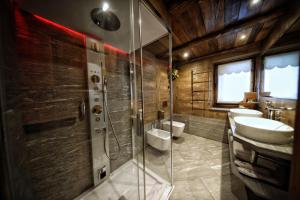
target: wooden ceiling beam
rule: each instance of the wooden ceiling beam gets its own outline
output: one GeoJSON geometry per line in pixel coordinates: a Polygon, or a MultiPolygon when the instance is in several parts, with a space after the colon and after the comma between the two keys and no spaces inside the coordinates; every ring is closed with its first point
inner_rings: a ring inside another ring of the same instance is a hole
{"type": "MultiPolygon", "coordinates": [[[[199,61],[208,59],[213,58],[215,62],[226,62],[226,60],[239,59],[257,55],[260,55],[262,46],[261,42],[256,42],[250,44],[244,45],[236,48],[220,51],[218,51],[214,53],[202,56],[195,58],[182,62],[179,63],[179,66],[181,66],[188,63],[197,62],[199,61]]],[[[284,51],[294,50],[299,49],[300,43],[298,39],[296,40],[292,40],[283,43],[270,49],[268,49],[266,53],[272,54],[284,51]]]]}
{"type": "Polygon", "coordinates": [[[300,1],[299,1],[296,3],[292,4],[291,8],[290,8],[288,13],[278,21],[278,22],[272,30],[268,37],[262,45],[262,48],[261,55],[265,54],[269,48],[270,49],[286,32],[287,32],[298,19],[300,19],[300,1]]]}
{"type": "MultiPolygon", "coordinates": [[[[204,41],[219,37],[220,36],[226,33],[227,33],[240,29],[244,29],[252,26],[258,23],[263,23],[277,18],[283,15],[284,14],[284,10],[285,9],[281,8],[253,17],[249,19],[242,20],[235,23],[229,24],[228,26],[224,27],[224,29],[212,32],[209,33],[200,37],[198,37],[188,42],[173,48],[173,55],[177,53],[182,51],[187,48],[190,48],[199,44],[204,41]]],[[[168,51],[166,51],[156,56],[162,58],[166,57],[168,55],[168,51]]]]}
{"type": "Polygon", "coordinates": [[[225,50],[218,51],[210,54],[194,58],[187,60],[183,62],[180,62],[180,65],[183,65],[188,63],[195,62],[212,58],[217,59],[216,57],[223,57],[221,56],[227,57],[227,55],[231,55],[230,58],[235,57],[232,55],[238,53],[240,55],[244,54],[248,54],[255,55],[260,53],[261,48],[261,44],[260,42],[256,42],[246,45],[245,45],[238,47],[225,50]]]}

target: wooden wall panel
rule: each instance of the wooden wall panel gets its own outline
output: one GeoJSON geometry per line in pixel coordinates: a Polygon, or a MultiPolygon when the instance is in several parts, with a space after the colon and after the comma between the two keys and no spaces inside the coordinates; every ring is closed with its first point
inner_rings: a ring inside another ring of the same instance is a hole
{"type": "MultiPolygon", "coordinates": [[[[239,59],[249,58],[249,51],[245,52],[242,52],[234,54],[227,54],[219,55],[184,65],[179,68],[179,78],[174,81],[174,113],[182,115],[199,116],[203,118],[210,118],[221,119],[225,120],[227,116],[227,112],[222,111],[218,111],[212,107],[214,107],[214,95],[215,95],[213,90],[214,86],[214,65],[221,62],[228,62],[239,59]],[[204,73],[208,73],[208,81],[207,85],[203,86],[205,82],[201,82],[201,79],[206,80],[201,77],[204,73]],[[193,74],[193,81],[197,80],[198,82],[194,83],[194,88],[192,88],[192,72],[193,74]],[[201,91],[192,93],[192,89],[196,90],[195,88],[201,91]]],[[[295,111],[284,111],[282,115],[282,121],[294,127],[295,119],[295,111]]],[[[296,101],[290,101],[271,98],[270,100],[274,101],[276,106],[285,106],[295,108],[296,101]]],[[[264,103],[266,99],[262,98],[261,100],[260,107],[263,112],[267,112],[264,108],[264,103]]],[[[203,137],[210,138],[210,136],[203,133],[197,133],[203,137]]],[[[220,138],[224,138],[221,132],[219,132],[219,137],[212,137],[215,139],[220,138]]],[[[275,46],[273,50],[279,52],[276,50],[277,46],[275,46]]],[[[289,49],[285,49],[286,52],[289,49]]],[[[226,140],[222,140],[223,142],[226,140]]]]}
{"type": "Polygon", "coordinates": [[[28,172],[26,169],[27,164],[25,159],[26,157],[25,135],[23,134],[22,117],[21,113],[22,105],[21,85],[20,80],[21,75],[17,65],[18,59],[16,48],[17,45],[15,35],[15,27],[14,10],[9,0],[0,1],[0,10],[1,14],[0,23],[0,50],[1,54],[0,59],[0,103],[1,101],[0,129],[1,139],[0,137],[1,147],[0,154],[1,160],[0,167],[1,171],[0,174],[1,180],[0,199],[16,199],[29,200],[33,199],[32,189],[28,172]]]}
{"type": "Polygon", "coordinates": [[[194,74],[193,79],[193,81],[194,83],[199,82],[207,82],[209,79],[208,72],[204,73],[198,74],[194,74]]]}
{"type": "Polygon", "coordinates": [[[207,92],[203,91],[204,92],[194,92],[193,96],[193,100],[199,101],[203,101],[208,100],[208,96],[207,92]]]}
{"type": "Polygon", "coordinates": [[[170,105],[169,96],[169,84],[167,70],[167,63],[159,60],[154,57],[150,52],[144,51],[143,56],[144,81],[144,88],[145,118],[145,124],[150,123],[157,119],[157,115],[158,110],[164,110],[166,120],[169,116],[170,105]],[[166,107],[163,107],[163,102],[167,103],[166,107]]]}
{"type": "Polygon", "coordinates": [[[208,83],[206,82],[202,83],[194,83],[194,86],[193,87],[194,91],[199,92],[207,91],[208,89],[208,83]]]}
{"type": "Polygon", "coordinates": [[[19,71],[21,75],[20,80],[22,99],[22,112],[26,152],[25,163],[30,177],[35,199],[72,199],[84,191],[92,186],[92,168],[90,146],[89,126],[88,118],[79,121],[79,104],[82,99],[87,99],[86,84],[86,53],[83,37],[73,35],[53,26],[46,24],[29,14],[16,10],[16,27],[17,49],[19,60],[18,64],[14,70],[19,71]]]}
{"type": "Polygon", "coordinates": [[[212,99],[213,101],[213,67],[214,59],[210,60],[205,60],[198,62],[188,64],[183,66],[179,68],[179,78],[174,81],[174,113],[181,114],[186,113],[199,116],[222,119],[226,119],[226,113],[218,111],[214,111],[210,110],[213,104],[212,99]],[[192,72],[193,74],[193,81],[195,81],[193,88],[193,104],[192,101],[192,72]]]}
{"type": "Polygon", "coordinates": [[[300,197],[300,103],[299,98],[300,100],[300,82],[299,80],[298,87],[298,100],[296,104],[296,108],[295,127],[294,140],[293,157],[291,165],[290,185],[289,186],[289,200],[298,200],[300,197]]]}

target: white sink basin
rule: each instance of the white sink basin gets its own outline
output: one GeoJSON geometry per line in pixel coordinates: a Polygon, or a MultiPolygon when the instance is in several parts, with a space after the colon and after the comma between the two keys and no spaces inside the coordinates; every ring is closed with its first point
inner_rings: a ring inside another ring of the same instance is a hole
{"type": "Polygon", "coordinates": [[[284,144],[289,143],[292,139],[293,134],[294,130],[293,128],[281,122],[273,120],[263,118],[251,117],[245,117],[241,116],[239,117],[235,117],[234,119],[236,127],[236,132],[241,135],[254,140],[261,142],[275,144],[284,144]]]}
{"type": "Polygon", "coordinates": [[[262,117],[263,113],[259,111],[251,109],[242,109],[236,108],[234,109],[230,109],[231,116],[234,117],[241,116],[256,117],[262,117]]]}

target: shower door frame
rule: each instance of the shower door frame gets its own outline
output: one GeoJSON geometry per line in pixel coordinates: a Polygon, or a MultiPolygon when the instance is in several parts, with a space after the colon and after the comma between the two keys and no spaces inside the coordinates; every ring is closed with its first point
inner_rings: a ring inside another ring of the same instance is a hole
{"type": "MultiPolygon", "coordinates": [[[[145,160],[146,152],[145,154],[146,142],[144,116],[145,105],[144,102],[144,89],[143,58],[142,32],[141,13],[141,5],[143,4],[156,18],[167,31],[169,51],[168,75],[170,90],[169,89],[170,112],[170,134],[171,138],[170,143],[170,174],[171,178],[170,183],[172,188],[174,187],[173,182],[173,132],[172,128],[173,118],[173,91],[172,68],[173,70],[172,61],[172,32],[171,28],[165,20],[155,14],[155,13],[147,3],[146,1],[142,0],[137,0],[138,4],[138,31],[139,55],[140,59],[138,63],[141,69],[140,72],[140,85],[137,85],[136,57],[135,51],[133,51],[133,57],[130,62],[130,84],[131,98],[132,122],[132,152],[133,158],[137,158],[137,169],[138,175],[137,179],[138,185],[138,193],[139,199],[147,200],[146,193],[146,165],[145,160]],[[143,183],[140,182],[139,165],[138,154],[135,150],[137,145],[135,139],[138,135],[142,136],[142,159],[143,175],[143,183]],[[141,120],[139,121],[138,101],[138,97],[137,93],[138,89],[141,93],[141,120]],[[139,191],[141,186],[143,187],[143,191],[139,191]]],[[[131,15],[131,38],[132,46],[135,47],[135,40],[134,17],[133,0],[132,0],[131,15]]]]}

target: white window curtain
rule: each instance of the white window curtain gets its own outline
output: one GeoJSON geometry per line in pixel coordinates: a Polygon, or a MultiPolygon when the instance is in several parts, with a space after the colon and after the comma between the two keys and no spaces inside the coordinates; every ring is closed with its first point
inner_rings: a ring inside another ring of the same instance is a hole
{"type": "Polygon", "coordinates": [[[297,99],[298,93],[298,88],[299,66],[299,52],[292,52],[288,53],[280,54],[265,57],[264,62],[264,92],[271,92],[271,96],[273,97],[291,99],[297,99]]]}
{"type": "Polygon", "coordinates": [[[220,103],[237,103],[243,100],[244,94],[246,92],[250,92],[251,90],[251,68],[252,64],[251,60],[243,60],[245,61],[234,62],[221,65],[218,66],[218,93],[217,102],[220,103]]]}
{"type": "Polygon", "coordinates": [[[272,69],[276,67],[279,68],[285,68],[289,66],[296,67],[300,66],[299,65],[299,52],[291,52],[289,53],[279,54],[265,57],[264,64],[264,68],[267,69],[272,69]]]}

